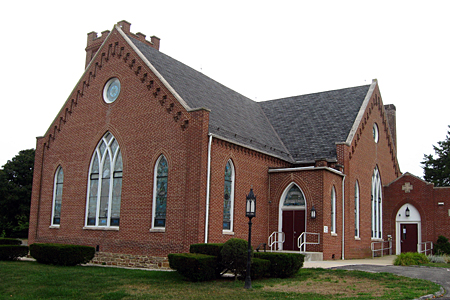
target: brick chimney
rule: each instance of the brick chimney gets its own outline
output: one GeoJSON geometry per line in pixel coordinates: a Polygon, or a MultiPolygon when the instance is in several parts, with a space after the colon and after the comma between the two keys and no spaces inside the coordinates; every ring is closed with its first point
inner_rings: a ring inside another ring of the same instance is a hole
{"type": "Polygon", "coordinates": [[[386,104],[388,105],[384,105],[384,107],[386,114],[387,121],[389,126],[390,132],[393,142],[395,146],[395,151],[397,151],[396,134],[396,107],[392,104],[386,104]]]}
{"type": "MultiPolygon", "coordinates": [[[[92,59],[95,55],[106,38],[109,35],[110,31],[108,30],[102,32],[102,36],[98,37],[96,32],[91,32],[87,34],[87,38],[86,57],[85,68],[87,67],[92,59]]],[[[117,23],[117,25],[127,35],[138,40],[147,44],[153,48],[159,50],[160,43],[160,39],[155,36],[151,36],[149,41],[145,39],[146,35],[139,32],[135,34],[131,33],[130,28],[132,24],[124,20],[117,23]]]]}

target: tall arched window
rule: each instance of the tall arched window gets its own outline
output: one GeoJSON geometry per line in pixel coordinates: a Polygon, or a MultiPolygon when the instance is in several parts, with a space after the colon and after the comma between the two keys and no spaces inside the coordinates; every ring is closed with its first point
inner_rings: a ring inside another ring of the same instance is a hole
{"type": "Polygon", "coordinates": [[[371,207],[372,215],[371,213],[372,219],[372,233],[371,237],[374,238],[378,238],[378,239],[382,238],[382,187],[381,180],[378,168],[375,168],[372,178],[371,193],[371,207]]]}
{"type": "Polygon", "coordinates": [[[355,237],[359,238],[359,230],[360,206],[360,201],[359,184],[357,180],[355,183],[355,197],[354,201],[355,201],[354,205],[355,229],[355,237]]]}
{"type": "Polygon", "coordinates": [[[168,170],[168,164],[166,158],[162,154],[158,159],[155,166],[154,175],[153,203],[153,212],[152,216],[153,222],[153,228],[157,228],[164,229],[166,224],[166,216],[167,194],[168,170]]]}
{"type": "Polygon", "coordinates": [[[336,227],[336,193],[335,188],[333,185],[331,192],[331,233],[335,233],[337,232],[336,227]]]}
{"type": "Polygon", "coordinates": [[[53,201],[52,210],[52,214],[51,225],[54,226],[60,226],[61,208],[62,201],[63,185],[64,175],[63,170],[61,166],[59,166],[55,174],[54,183],[53,201]]]}
{"type": "Polygon", "coordinates": [[[234,200],[234,185],[235,175],[233,163],[230,159],[225,166],[224,183],[224,195],[223,218],[223,231],[233,231],[233,222],[234,200]]]}
{"type": "Polygon", "coordinates": [[[120,222],[120,211],[123,167],[121,152],[117,141],[112,134],[108,132],[102,137],[93,154],[89,171],[89,175],[86,226],[99,227],[118,227],[120,222]]]}

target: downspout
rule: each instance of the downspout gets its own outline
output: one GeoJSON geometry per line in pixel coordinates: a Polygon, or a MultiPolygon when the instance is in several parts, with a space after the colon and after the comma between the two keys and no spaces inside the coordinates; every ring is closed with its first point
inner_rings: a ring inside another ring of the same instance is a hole
{"type": "Polygon", "coordinates": [[[345,260],[344,254],[345,252],[345,181],[346,175],[344,175],[342,181],[342,260],[345,260]]]}
{"type": "Polygon", "coordinates": [[[206,196],[206,203],[205,224],[205,239],[204,243],[208,243],[208,236],[209,230],[208,232],[209,224],[209,215],[210,195],[210,190],[211,170],[211,150],[212,138],[212,134],[209,134],[208,149],[207,173],[207,177],[206,196]]]}

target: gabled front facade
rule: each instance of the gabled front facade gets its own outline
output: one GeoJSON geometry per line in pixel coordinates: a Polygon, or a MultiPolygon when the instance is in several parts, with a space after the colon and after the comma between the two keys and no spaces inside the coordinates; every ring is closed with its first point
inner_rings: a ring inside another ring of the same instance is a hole
{"type": "Polygon", "coordinates": [[[115,254],[139,257],[164,257],[173,252],[187,252],[191,243],[223,242],[232,237],[247,239],[248,229],[245,208],[246,196],[252,188],[257,198],[257,213],[253,220],[252,239],[255,248],[272,240],[272,250],[299,251],[298,237],[305,231],[309,241],[317,239],[318,243],[303,245],[301,251],[317,252],[325,259],[349,258],[371,256],[370,244],[387,238],[385,226],[387,212],[382,187],[401,175],[396,158],[395,135],[395,106],[383,106],[377,80],[370,85],[257,103],[158,51],[160,40],[154,36],[148,42],[143,34],[131,34],[129,22],[123,21],[97,39],[95,32],[88,35],[86,70],[45,135],[37,139],[35,169],[30,220],[29,242],[48,242],[90,245],[97,248],[99,257],[115,254]]]}

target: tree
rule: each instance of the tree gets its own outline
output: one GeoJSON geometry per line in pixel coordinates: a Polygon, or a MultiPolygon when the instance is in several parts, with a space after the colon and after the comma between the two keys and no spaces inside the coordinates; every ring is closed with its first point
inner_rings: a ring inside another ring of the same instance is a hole
{"type": "Polygon", "coordinates": [[[424,180],[431,182],[435,184],[435,186],[450,186],[450,131],[448,131],[446,137],[445,141],[439,141],[437,146],[433,145],[434,150],[436,158],[432,155],[424,155],[424,160],[420,163],[423,165],[424,173],[424,180]]]}
{"type": "Polygon", "coordinates": [[[13,159],[8,161],[0,170],[0,237],[27,237],[28,231],[33,173],[35,149],[21,150],[13,159]]]}

